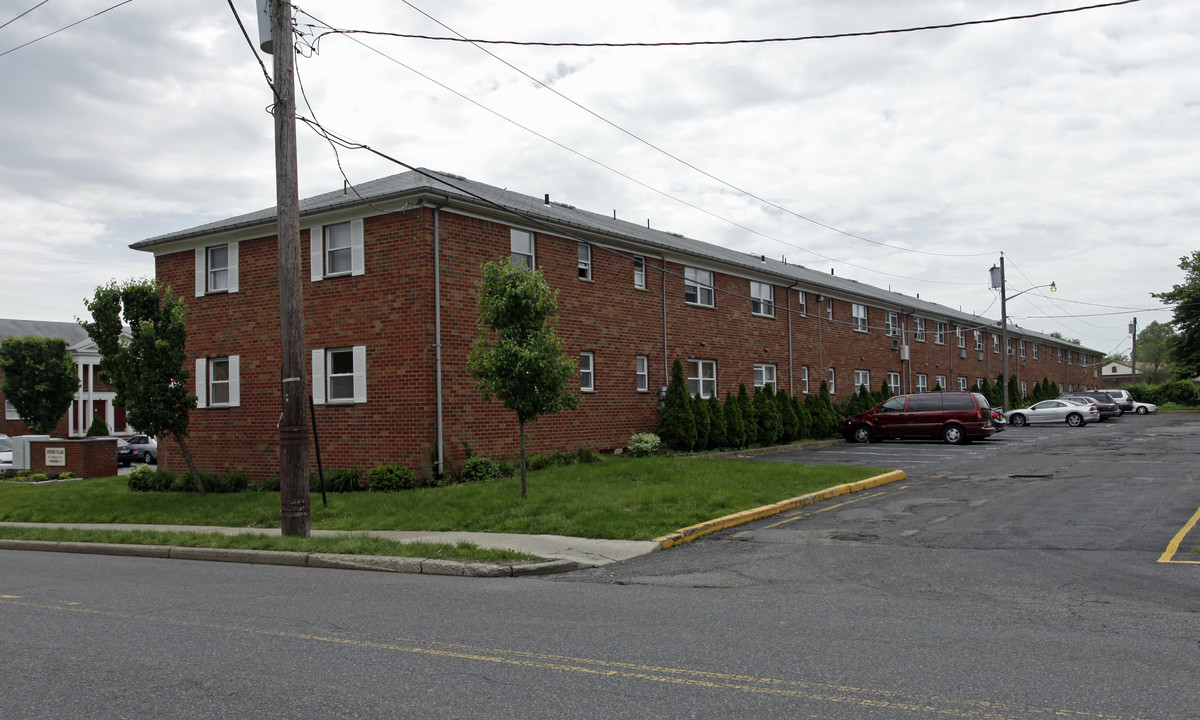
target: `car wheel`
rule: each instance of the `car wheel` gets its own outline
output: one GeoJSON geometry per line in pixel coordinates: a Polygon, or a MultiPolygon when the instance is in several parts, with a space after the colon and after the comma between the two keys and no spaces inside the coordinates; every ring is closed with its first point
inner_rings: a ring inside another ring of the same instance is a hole
{"type": "Polygon", "coordinates": [[[1009,424],[1017,427],[1021,427],[1027,425],[1027,421],[1025,416],[1020,414],[1016,414],[1009,418],[1009,424]]]}
{"type": "Polygon", "coordinates": [[[944,427],[942,431],[942,437],[945,442],[951,444],[964,444],[966,437],[963,428],[955,424],[951,424],[944,427]]]}
{"type": "Polygon", "coordinates": [[[1083,417],[1077,413],[1071,413],[1066,418],[1066,423],[1070,426],[1075,427],[1079,427],[1085,424],[1083,417]]]}
{"type": "Polygon", "coordinates": [[[1148,412],[1147,408],[1139,406],[1136,409],[1137,414],[1142,415],[1144,415],[1148,413],[1148,412]]]}
{"type": "Polygon", "coordinates": [[[854,428],[853,437],[854,442],[861,443],[867,443],[871,442],[872,434],[870,427],[865,425],[859,425],[854,428]]]}
{"type": "Polygon", "coordinates": [[[155,461],[150,451],[145,451],[143,458],[144,463],[149,464],[155,461]]]}

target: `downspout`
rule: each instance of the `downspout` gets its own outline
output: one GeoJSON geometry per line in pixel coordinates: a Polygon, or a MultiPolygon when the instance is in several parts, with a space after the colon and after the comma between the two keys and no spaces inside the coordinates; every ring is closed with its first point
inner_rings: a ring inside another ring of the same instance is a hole
{"type": "Polygon", "coordinates": [[[434,236],[433,240],[434,260],[435,324],[435,365],[436,409],[436,472],[439,477],[444,475],[444,437],[442,348],[441,313],[440,265],[440,210],[446,203],[433,206],[434,224],[434,236]]]}
{"type": "Polygon", "coordinates": [[[666,295],[665,290],[667,273],[665,256],[660,258],[662,265],[662,270],[660,273],[660,278],[662,302],[663,326],[663,358],[664,380],[662,388],[669,384],[670,376],[670,367],[668,357],[668,324],[666,295]]]}
{"type": "Polygon", "coordinates": [[[790,301],[791,297],[791,290],[797,286],[799,282],[795,282],[785,290],[787,301],[787,319],[788,347],[789,393],[794,397],[793,362],[792,316],[790,301]]]}

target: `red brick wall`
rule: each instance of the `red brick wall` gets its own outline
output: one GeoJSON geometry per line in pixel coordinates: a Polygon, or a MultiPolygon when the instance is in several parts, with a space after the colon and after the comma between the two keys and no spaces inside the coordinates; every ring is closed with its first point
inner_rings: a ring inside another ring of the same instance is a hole
{"type": "MultiPolygon", "coordinates": [[[[903,363],[883,330],[884,309],[871,307],[867,334],[852,329],[850,300],[836,297],[832,323],[809,289],[807,316],[792,315],[792,364],[788,355],[788,293],[775,284],[775,318],[750,313],[750,278],[715,272],[715,307],[692,307],[684,302],[684,266],[646,255],[645,289],[634,289],[631,252],[593,248],[591,281],[577,277],[578,242],[536,232],[536,264],[559,294],[558,333],[566,353],[594,352],[595,390],[584,394],[581,409],[542,418],[527,428],[530,452],[621,447],[632,433],[653,430],[657,423],[657,389],[667,383],[666,369],[675,358],[716,360],[718,397],[737,392],[739,382],[752,389],[754,363],[776,364],[778,386],[800,393],[800,366],[809,366],[811,392],[836,368],[836,400],[853,392],[854,370],[869,370],[874,391],[891,371],[902,373],[902,391],[912,391],[916,372],[926,372],[931,389],[938,374],[955,390],[958,376],[995,378],[1002,356],[992,353],[988,333],[982,362],[967,331],[967,358],[962,359],[949,323],[944,345],[934,344],[934,318],[926,318],[926,342],[911,341],[912,363],[903,363]],[[636,391],[635,358],[648,356],[649,392],[636,391]]],[[[307,233],[301,233],[307,348],[367,346],[367,403],[316,406],[324,468],[367,468],[396,461],[428,476],[434,459],[436,414],[433,254],[434,210],[419,209],[365,219],[365,275],[310,281],[307,233]]],[[[192,414],[190,446],[199,468],[217,471],[239,469],[259,479],[278,473],[277,424],[280,408],[278,285],[275,236],[239,243],[239,292],[195,298],[193,250],[158,256],[157,278],[173,286],[189,308],[189,358],[240,356],[240,408],[200,408],[192,414]]],[[[467,445],[476,453],[503,458],[517,455],[517,422],[498,400],[483,404],[465,362],[476,337],[476,288],[482,263],[509,255],[510,227],[504,224],[444,211],[440,213],[444,437],[446,456],[452,467],[462,460],[467,445]]],[[[1042,353],[1040,360],[1013,358],[1010,370],[1032,384],[1044,377],[1078,386],[1086,383],[1078,359],[1069,367],[1042,353]]],[[[172,469],[183,467],[171,442],[160,442],[160,465],[172,469]]]]}
{"type": "Polygon", "coordinates": [[[117,475],[116,439],[87,438],[76,440],[32,440],[29,444],[30,471],[45,473],[54,477],[65,471],[69,471],[79,478],[93,478],[117,475]],[[46,461],[46,448],[65,449],[65,466],[47,466],[46,461]]]}

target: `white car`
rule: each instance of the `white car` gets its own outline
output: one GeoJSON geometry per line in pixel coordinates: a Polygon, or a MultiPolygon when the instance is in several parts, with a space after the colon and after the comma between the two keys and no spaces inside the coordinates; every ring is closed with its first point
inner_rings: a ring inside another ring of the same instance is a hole
{"type": "Polygon", "coordinates": [[[1152,403],[1149,403],[1137,401],[1133,401],[1134,410],[1138,415],[1143,415],[1157,412],[1158,406],[1152,403]]]}
{"type": "Polygon", "coordinates": [[[10,437],[0,433],[0,470],[4,470],[11,469],[13,456],[12,447],[12,442],[10,437]]]}
{"type": "Polygon", "coordinates": [[[1009,424],[1015,427],[1019,427],[1034,423],[1047,423],[1064,422],[1073,427],[1079,427],[1084,425],[1088,422],[1097,422],[1100,418],[1096,404],[1078,404],[1069,402],[1065,399],[1056,399],[1039,402],[1026,408],[1012,410],[1005,414],[1009,424]]]}

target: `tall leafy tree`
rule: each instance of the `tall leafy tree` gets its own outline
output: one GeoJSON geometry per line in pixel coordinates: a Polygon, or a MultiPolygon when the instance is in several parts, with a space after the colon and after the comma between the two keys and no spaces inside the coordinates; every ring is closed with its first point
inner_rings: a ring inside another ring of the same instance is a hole
{"type": "Polygon", "coordinates": [[[564,354],[556,333],[555,316],[558,312],[557,292],[551,289],[540,271],[515,264],[508,258],[499,263],[490,262],[483,265],[483,276],[478,284],[479,298],[478,338],[468,358],[468,366],[485,401],[497,398],[517,417],[519,428],[521,496],[527,498],[525,426],[541,416],[579,407],[580,397],[567,390],[567,383],[577,372],[576,360],[564,354]]]}
{"type": "Polygon", "coordinates": [[[69,409],[78,386],[76,366],[68,351],[66,342],[62,339],[30,336],[26,337],[9,337],[0,342],[0,369],[4,376],[3,394],[12,404],[21,418],[38,434],[49,434],[69,409]]]}
{"type": "Polygon", "coordinates": [[[204,494],[204,489],[187,443],[190,411],[196,407],[196,397],[187,393],[189,374],[185,368],[186,306],[174,296],[170,287],[153,280],[132,280],[122,285],[112,282],[95,290],[92,300],[84,302],[92,316],[92,321],[79,321],[101,352],[100,377],[115,391],[115,403],[125,408],[128,424],[151,436],[170,436],[178,443],[197,492],[204,494]],[[122,323],[129,327],[130,334],[127,340],[123,338],[122,323]]]}
{"type": "Polygon", "coordinates": [[[1170,291],[1150,294],[1174,308],[1172,323],[1179,336],[1171,345],[1171,357],[1175,372],[1185,378],[1191,378],[1200,375],[1200,249],[1190,255],[1180,259],[1179,267],[1185,272],[1184,282],[1174,285],[1170,291]]]}
{"type": "Polygon", "coordinates": [[[1136,358],[1141,381],[1151,384],[1159,384],[1167,380],[1170,374],[1170,366],[1169,359],[1171,347],[1179,339],[1170,324],[1153,321],[1137,334],[1137,354],[1136,358]]]}

